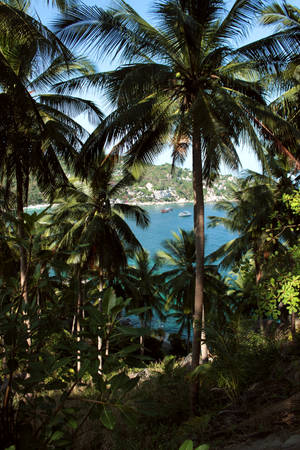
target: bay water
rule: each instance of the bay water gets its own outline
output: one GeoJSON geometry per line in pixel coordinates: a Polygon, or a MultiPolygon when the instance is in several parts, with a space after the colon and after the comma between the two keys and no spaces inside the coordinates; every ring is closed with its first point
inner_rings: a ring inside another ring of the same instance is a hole
{"type": "MultiPolygon", "coordinates": [[[[145,250],[149,251],[152,258],[158,250],[162,248],[162,242],[167,239],[173,239],[172,232],[178,233],[179,229],[189,231],[193,229],[193,204],[173,204],[170,203],[162,205],[147,205],[142,207],[148,212],[150,219],[150,225],[145,229],[136,226],[134,220],[127,220],[128,223],[145,250]],[[191,213],[191,216],[182,217],[178,214],[184,211],[191,213]],[[173,209],[167,213],[162,213],[161,210],[168,207],[173,209]]],[[[205,232],[206,236],[205,247],[205,255],[217,250],[221,245],[238,236],[230,232],[220,225],[215,228],[209,228],[209,216],[224,216],[223,212],[216,209],[214,203],[205,203],[205,232]]],[[[162,321],[157,317],[153,317],[152,326],[155,329],[161,328],[165,331],[166,337],[171,333],[176,333],[179,329],[173,317],[167,317],[166,321],[162,321]]],[[[139,321],[137,317],[129,316],[133,326],[139,326],[139,321]]],[[[41,208],[31,207],[27,209],[28,212],[41,211],[41,208]]]]}
{"type": "MultiPolygon", "coordinates": [[[[146,229],[142,229],[136,226],[133,220],[128,221],[131,228],[142,245],[150,254],[153,257],[158,250],[163,248],[161,244],[164,240],[173,238],[172,231],[178,234],[179,228],[188,231],[193,230],[193,204],[168,204],[164,205],[160,205],[142,206],[148,212],[150,219],[150,224],[146,229]],[[182,217],[178,214],[185,211],[192,214],[189,216],[182,217]],[[167,213],[162,213],[161,210],[168,207],[173,209],[167,213]]],[[[224,212],[216,209],[215,203],[205,203],[205,233],[206,237],[205,246],[205,254],[207,255],[218,249],[222,245],[235,238],[238,235],[230,232],[220,225],[215,228],[209,228],[209,216],[224,216],[224,212]]],[[[163,329],[165,333],[165,338],[172,333],[176,333],[179,327],[176,323],[176,319],[167,314],[166,320],[162,321],[155,315],[151,324],[154,329],[163,329]]],[[[139,322],[135,316],[129,316],[133,325],[138,326],[139,322]]],[[[172,313],[172,309],[168,312],[172,313]]]]}
{"type": "MultiPolygon", "coordinates": [[[[162,248],[161,244],[165,239],[173,239],[172,232],[178,233],[180,228],[184,230],[189,231],[193,229],[193,204],[168,204],[164,205],[159,205],[143,206],[150,216],[150,224],[148,228],[142,229],[136,226],[133,220],[128,221],[131,228],[145,249],[153,256],[158,250],[162,248]],[[191,216],[181,217],[178,214],[184,211],[191,213],[191,216]],[[172,211],[165,213],[161,213],[161,209],[168,208],[172,208],[172,211]]],[[[237,236],[237,235],[226,230],[222,225],[215,228],[209,228],[209,216],[224,216],[223,212],[216,209],[215,204],[211,203],[205,203],[205,233],[206,237],[205,246],[205,253],[206,255],[216,250],[222,245],[237,236]]]]}

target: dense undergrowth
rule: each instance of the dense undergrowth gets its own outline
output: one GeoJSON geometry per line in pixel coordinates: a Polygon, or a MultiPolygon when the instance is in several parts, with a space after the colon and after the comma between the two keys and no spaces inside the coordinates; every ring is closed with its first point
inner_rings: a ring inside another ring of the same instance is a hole
{"type": "Polygon", "coordinates": [[[132,395],[138,411],[137,425],[133,428],[122,425],[116,428],[112,436],[113,448],[120,450],[124,448],[136,450],[142,448],[153,449],[178,449],[184,440],[191,439],[198,445],[204,443],[209,444],[211,449],[216,448],[222,449],[228,444],[244,439],[251,434],[270,433],[277,429],[295,427],[300,424],[297,415],[297,404],[289,408],[284,405],[280,408],[280,403],[299,391],[300,353],[297,343],[292,343],[284,338],[264,337],[248,330],[238,333],[231,329],[221,333],[215,333],[210,340],[213,361],[198,367],[200,390],[199,408],[197,416],[189,416],[189,386],[192,376],[188,365],[184,364],[184,359],[167,358],[160,364],[154,365],[148,369],[150,377],[141,382],[132,395]],[[278,405],[276,415],[267,412],[271,405],[278,405]]]}
{"type": "MultiPolygon", "coordinates": [[[[71,367],[66,350],[70,342],[65,341],[63,347],[60,340],[53,336],[38,358],[34,358],[35,350],[33,344],[19,364],[23,364],[30,354],[26,376],[16,369],[11,388],[15,392],[9,404],[5,409],[5,389],[2,381],[1,438],[0,449],[84,449],[123,450],[156,449],[177,450],[184,441],[191,440],[197,445],[208,444],[210,449],[222,449],[228,444],[241,441],[252,435],[264,435],[277,430],[296,428],[299,424],[297,412],[300,408],[300,401],[297,397],[300,383],[300,365],[299,334],[293,342],[283,333],[265,337],[247,325],[228,326],[223,330],[207,329],[207,336],[212,360],[191,372],[190,359],[167,354],[161,361],[137,360],[133,354],[127,359],[119,353],[117,358],[122,367],[118,368],[113,356],[104,363],[104,372],[100,375],[90,366],[79,378],[71,367]],[[190,382],[197,375],[200,385],[199,409],[196,416],[190,415],[190,382]],[[60,356],[59,362],[50,354],[64,347],[66,354],[60,356]],[[295,401],[287,405],[284,401],[295,396],[295,401]]],[[[9,366],[16,362],[6,361],[9,366]]]]}

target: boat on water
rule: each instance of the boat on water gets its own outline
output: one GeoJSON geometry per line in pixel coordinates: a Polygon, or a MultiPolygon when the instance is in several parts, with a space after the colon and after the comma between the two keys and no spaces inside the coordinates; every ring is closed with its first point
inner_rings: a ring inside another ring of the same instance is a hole
{"type": "Polygon", "coordinates": [[[181,212],[177,215],[180,217],[187,217],[192,215],[191,213],[187,211],[182,211],[184,212],[181,212]]]}
{"type": "Polygon", "coordinates": [[[160,211],[162,213],[167,213],[173,210],[173,208],[165,208],[160,211]]]}

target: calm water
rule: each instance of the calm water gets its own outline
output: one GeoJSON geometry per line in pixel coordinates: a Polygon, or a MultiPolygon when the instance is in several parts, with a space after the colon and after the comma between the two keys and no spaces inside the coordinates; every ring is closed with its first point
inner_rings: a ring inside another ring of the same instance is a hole
{"type": "MultiPolygon", "coordinates": [[[[178,232],[180,228],[189,231],[193,229],[193,204],[187,204],[182,205],[176,204],[169,204],[167,205],[146,206],[143,208],[148,211],[151,221],[149,227],[143,230],[136,226],[133,221],[129,221],[131,227],[137,237],[140,241],[144,248],[150,252],[152,256],[161,248],[161,242],[166,239],[172,238],[172,231],[178,232]],[[178,214],[184,211],[189,211],[192,215],[187,217],[179,217],[178,214]],[[167,206],[174,209],[168,213],[160,213],[161,209],[167,206]]],[[[208,228],[209,221],[208,216],[216,215],[221,216],[221,212],[216,209],[213,204],[205,204],[205,224],[206,240],[205,253],[208,254],[217,249],[223,244],[237,236],[229,232],[224,227],[220,226],[216,228],[208,228]]]]}
{"type": "MultiPolygon", "coordinates": [[[[161,243],[166,239],[172,238],[172,231],[178,232],[179,228],[189,231],[193,229],[193,205],[189,204],[180,205],[178,204],[170,204],[166,205],[146,206],[144,207],[149,213],[151,221],[149,227],[143,230],[137,227],[133,221],[129,221],[130,225],[138,238],[145,249],[149,251],[152,256],[162,247],[161,243]],[[187,217],[179,217],[178,214],[184,211],[189,211],[192,215],[187,217]],[[167,206],[174,209],[168,213],[160,213],[161,209],[167,206]]],[[[238,235],[231,233],[221,226],[214,228],[208,228],[209,221],[208,217],[215,215],[220,216],[225,215],[214,207],[214,204],[205,204],[205,230],[206,236],[205,253],[206,255],[216,250],[222,245],[238,235]]],[[[174,318],[168,317],[164,323],[159,318],[155,317],[151,325],[155,328],[161,328],[165,330],[166,335],[177,332],[178,328],[174,318]]],[[[136,317],[131,317],[133,324],[138,326],[139,322],[136,317]]]]}
{"type": "MultiPolygon", "coordinates": [[[[148,211],[150,218],[150,224],[148,228],[144,230],[136,226],[133,220],[128,221],[132,229],[144,248],[150,252],[153,257],[157,251],[162,248],[161,243],[166,239],[172,238],[172,231],[178,232],[179,228],[190,231],[193,227],[193,204],[167,204],[169,205],[143,206],[148,211]],[[179,217],[178,214],[184,211],[189,211],[192,215],[187,217],[179,217]],[[160,213],[161,209],[165,207],[170,207],[174,209],[168,213],[160,213]]],[[[205,204],[205,222],[206,242],[205,253],[208,254],[215,250],[225,243],[237,236],[227,231],[224,227],[220,226],[213,228],[208,228],[209,221],[208,216],[216,215],[221,217],[222,213],[215,208],[213,204],[205,204]]],[[[164,328],[166,335],[177,332],[178,328],[173,318],[169,317],[165,322],[161,322],[159,318],[154,318],[152,324],[153,328],[164,328]]],[[[132,325],[138,325],[140,321],[135,317],[131,317],[132,325]]],[[[36,209],[29,209],[29,212],[33,211],[36,209]]]]}

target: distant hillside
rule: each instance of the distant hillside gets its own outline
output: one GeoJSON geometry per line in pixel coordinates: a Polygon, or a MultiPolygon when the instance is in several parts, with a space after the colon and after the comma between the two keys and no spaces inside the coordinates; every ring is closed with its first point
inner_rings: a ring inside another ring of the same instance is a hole
{"type": "MultiPolygon", "coordinates": [[[[192,171],[185,168],[175,168],[174,173],[171,174],[171,164],[165,164],[157,166],[150,166],[146,169],[144,174],[139,181],[125,190],[119,196],[118,201],[134,203],[163,202],[187,202],[193,200],[192,171]]],[[[204,187],[205,197],[205,201],[216,201],[225,196],[229,186],[236,183],[237,178],[229,175],[221,175],[214,183],[211,188],[204,187]]],[[[39,190],[35,180],[30,184],[28,205],[32,205],[47,202],[39,190]]],[[[116,171],[116,182],[122,175],[121,168],[116,171]]]]}
{"type": "MultiPolygon", "coordinates": [[[[170,163],[157,166],[149,166],[145,173],[139,181],[124,192],[124,194],[119,196],[119,200],[126,201],[132,203],[157,202],[187,202],[193,200],[192,171],[185,168],[175,168],[174,172],[172,175],[170,163]]],[[[225,196],[229,186],[237,183],[237,178],[230,175],[221,175],[215,182],[211,188],[204,187],[205,201],[216,201],[225,196]]],[[[119,177],[122,172],[119,172],[119,177]]]]}

